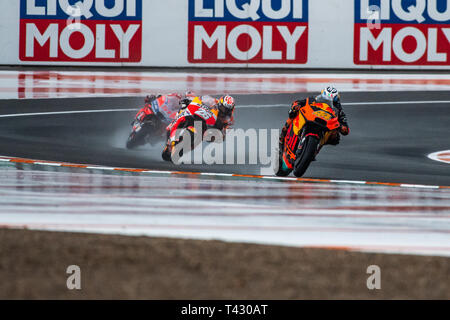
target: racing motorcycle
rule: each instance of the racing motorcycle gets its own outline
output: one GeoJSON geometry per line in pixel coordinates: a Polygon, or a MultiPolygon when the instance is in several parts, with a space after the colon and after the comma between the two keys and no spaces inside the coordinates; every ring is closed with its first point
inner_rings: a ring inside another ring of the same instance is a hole
{"type": "Polygon", "coordinates": [[[283,150],[279,150],[275,154],[277,157],[274,162],[274,171],[277,176],[288,176],[292,171],[296,177],[301,177],[306,171],[321,149],[332,135],[338,134],[338,130],[340,126],[336,111],[326,103],[314,102],[310,104],[308,100],[306,105],[300,109],[297,116],[288,128],[284,141],[283,150]]]}
{"type": "Polygon", "coordinates": [[[179,95],[162,95],[155,97],[147,97],[145,106],[137,114],[131,125],[132,125],[132,130],[128,138],[126,145],[127,149],[133,149],[139,146],[145,145],[147,143],[153,145],[163,140],[165,135],[165,129],[170,122],[176,118],[177,112],[171,108],[169,104],[171,99],[179,99],[179,95]]]}
{"type": "MultiPolygon", "coordinates": [[[[180,158],[183,156],[183,149],[177,150],[176,146],[184,140],[182,139],[190,139],[189,146],[191,151],[202,142],[205,136],[207,129],[215,126],[218,118],[218,110],[204,105],[202,103],[197,97],[187,107],[183,109],[178,116],[167,128],[167,142],[162,154],[162,158],[166,161],[171,161],[172,163],[177,151],[180,158]]],[[[223,134],[232,123],[232,119],[230,121],[224,124],[222,130],[223,134]]]]}

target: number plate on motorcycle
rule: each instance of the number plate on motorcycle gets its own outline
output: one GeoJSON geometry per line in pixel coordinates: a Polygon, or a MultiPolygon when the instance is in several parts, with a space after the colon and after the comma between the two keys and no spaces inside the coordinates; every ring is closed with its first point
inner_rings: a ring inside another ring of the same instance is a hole
{"type": "Polygon", "coordinates": [[[140,123],[136,123],[134,126],[134,130],[137,131],[139,131],[141,128],[141,124],[140,123]]]}
{"type": "Polygon", "coordinates": [[[332,119],[333,116],[330,114],[324,111],[315,111],[314,114],[315,116],[323,119],[328,120],[332,119]]]}

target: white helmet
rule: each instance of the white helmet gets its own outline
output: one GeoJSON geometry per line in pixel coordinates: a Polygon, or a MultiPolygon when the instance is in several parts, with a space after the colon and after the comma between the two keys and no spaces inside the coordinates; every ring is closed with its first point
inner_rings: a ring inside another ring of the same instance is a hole
{"type": "Polygon", "coordinates": [[[340,96],[339,92],[335,87],[329,86],[328,87],[322,90],[321,93],[321,97],[326,100],[332,100],[333,102],[337,102],[338,99],[339,101],[340,96]]]}

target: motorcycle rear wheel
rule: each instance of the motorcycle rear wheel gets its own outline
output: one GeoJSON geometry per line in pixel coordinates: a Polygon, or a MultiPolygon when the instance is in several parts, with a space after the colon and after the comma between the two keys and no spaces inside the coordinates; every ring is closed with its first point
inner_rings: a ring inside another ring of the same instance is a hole
{"type": "Polygon", "coordinates": [[[297,150],[295,163],[294,164],[294,172],[293,172],[296,177],[300,177],[304,175],[315,155],[317,151],[317,148],[319,144],[319,139],[314,136],[307,136],[301,148],[297,150]]]}

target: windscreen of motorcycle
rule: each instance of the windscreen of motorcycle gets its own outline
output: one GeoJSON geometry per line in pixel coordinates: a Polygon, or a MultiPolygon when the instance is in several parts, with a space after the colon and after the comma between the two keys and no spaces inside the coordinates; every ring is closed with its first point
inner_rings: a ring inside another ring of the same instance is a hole
{"type": "Polygon", "coordinates": [[[315,100],[319,103],[325,103],[331,107],[335,112],[337,111],[335,107],[334,106],[333,100],[330,98],[323,97],[322,95],[318,95],[315,100]]]}
{"type": "Polygon", "coordinates": [[[215,98],[211,96],[206,95],[201,97],[202,103],[207,106],[210,107],[214,106],[217,102],[217,98],[216,100],[215,98]]]}

